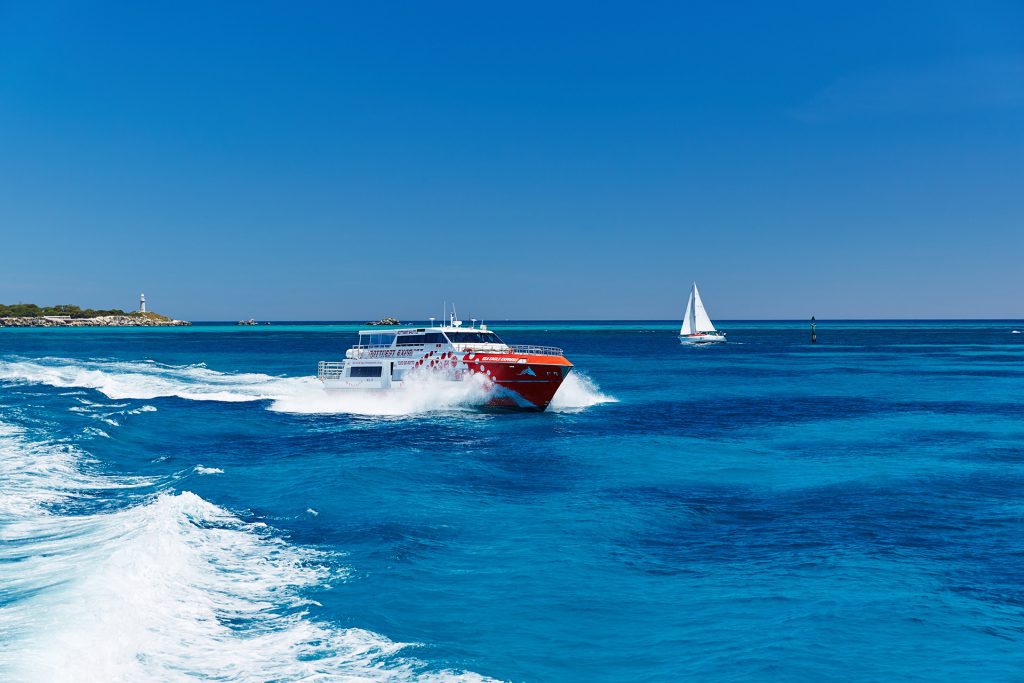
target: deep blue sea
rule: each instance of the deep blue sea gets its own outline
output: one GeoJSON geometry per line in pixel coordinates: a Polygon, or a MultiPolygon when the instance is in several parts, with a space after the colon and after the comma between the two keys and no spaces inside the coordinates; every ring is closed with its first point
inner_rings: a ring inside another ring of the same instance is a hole
{"type": "Polygon", "coordinates": [[[1024,681],[1024,333],[1024,322],[822,322],[813,346],[806,323],[726,323],[730,344],[680,348],[673,322],[493,324],[507,342],[560,345],[577,368],[546,414],[482,411],[460,393],[326,397],[313,376],[317,360],[341,359],[357,325],[196,326],[183,329],[0,329],[0,679],[6,681],[291,680],[725,681],[1024,681]]]}

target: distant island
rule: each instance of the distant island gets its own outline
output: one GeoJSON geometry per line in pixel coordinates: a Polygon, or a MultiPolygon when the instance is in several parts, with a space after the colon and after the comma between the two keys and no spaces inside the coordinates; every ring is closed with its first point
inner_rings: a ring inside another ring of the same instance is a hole
{"type": "Polygon", "coordinates": [[[364,323],[364,324],[372,326],[390,326],[399,325],[403,324],[396,318],[390,317],[386,317],[377,321],[373,321],[364,323]]]}
{"type": "Polygon", "coordinates": [[[34,304],[22,304],[8,305],[0,304],[0,327],[84,327],[107,326],[189,326],[190,322],[177,320],[155,313],[142,311],[126,312],[120,309],[101,310],[91,309],[83,309],[74,305],[59,305],[45,308],[34,304]]]}

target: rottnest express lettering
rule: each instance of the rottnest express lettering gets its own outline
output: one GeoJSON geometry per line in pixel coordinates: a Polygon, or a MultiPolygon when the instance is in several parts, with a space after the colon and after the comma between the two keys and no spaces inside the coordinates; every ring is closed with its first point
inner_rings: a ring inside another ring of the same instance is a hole
{"type": "Polygon", "coordinates": [[[413,355],[413,349],[385,349],[383,350],[370,350],[368,358],[386,358],[409,357],[413,355]]]}

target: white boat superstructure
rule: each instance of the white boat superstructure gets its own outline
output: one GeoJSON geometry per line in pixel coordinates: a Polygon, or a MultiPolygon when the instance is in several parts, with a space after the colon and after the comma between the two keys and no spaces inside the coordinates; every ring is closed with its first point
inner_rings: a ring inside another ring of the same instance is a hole
{"type": "Polygon", "coordinates": [[[725,333],[717,330],[712,323],[707,313],[700,296],[696,283],[694,282],[691,288],[685,314],[679,334],[681,344],[692,344],[722,342],[726,342],[725,333]]]}

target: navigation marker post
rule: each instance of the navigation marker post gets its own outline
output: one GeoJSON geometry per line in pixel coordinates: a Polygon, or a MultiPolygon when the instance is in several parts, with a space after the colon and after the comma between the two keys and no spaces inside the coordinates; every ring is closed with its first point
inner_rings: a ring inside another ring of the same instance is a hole
{"type": "Polygon", "coordinates": [[[816,338],[816,321],[814,316],[812,316],[811,321],[811,343],[816,343],[817,339],[816,338]]]}

